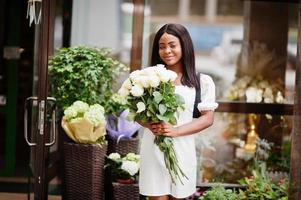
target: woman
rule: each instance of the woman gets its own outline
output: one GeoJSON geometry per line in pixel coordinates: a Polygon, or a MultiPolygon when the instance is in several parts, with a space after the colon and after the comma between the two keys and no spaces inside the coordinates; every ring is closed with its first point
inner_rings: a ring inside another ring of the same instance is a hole
{"type": "Polygon", "coordinates": [[[207,75],[202,74],[198,77],[196,73],[194,50],[191,38],[186,28],[178,24],[166,24],[157,31],[154,40],[151,61],[151,65],[164,64],[167,69],[172,70],[178,75],[174,82],[175,88],[175,92],[181,95],[185,100],[185,109],[179,113],[176,127],[167,123],[151,124],[141,124],[145,127],[142,139],[140,155],[141,155],[141,165],[139,179],[140,194],[148,196],[150,200],[156,200],[179,199],[187,197],[193,194],[196,189],[196,157],[194,135],[212,125],[214,117],[214,110],[217,106],[215,99],[215,86],[211,78],[207,75]],[[173,137],[174,146],[179,165],[181,169],[187,177],[182,179],[183,184],[178,180],[173,184],[164,162],[164,158],[162,153],[154,142],[155,136],[162,135],[173,137]],[[200,118],[193,119],[193,112],[196,90],[201,89],[201,103],[199,103],[197,108],[201,114],[200,118]]]}

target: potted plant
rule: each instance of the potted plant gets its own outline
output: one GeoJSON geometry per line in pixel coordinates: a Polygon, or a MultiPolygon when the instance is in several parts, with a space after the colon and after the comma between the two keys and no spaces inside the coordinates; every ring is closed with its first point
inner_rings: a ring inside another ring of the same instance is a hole
{"type": "Polygon", "coordinates": [[[120,62],[114,59],[110,55],[110,49],[106,48],[101,48],[82,46],[77,46],[75,47],[63,48],[59,49],[57,53],[49,59],[49,78],[51,85],[51,95],[57,99],[57,105],[59,113],[62,114],[63,110],[77,100],[81,100],[89,104],[99,103],[101,105],[106,109],[108,100],[113,93],[113,80],[118,76],[120,72],[128,70],[126,66],[120,62]]]}
{"type": "Polygon", "coordinates": [[[113,179],[112,178],[113,193],[114,199],[118,200],[129,199],[134,200],[138,200],[139,198],[139,188],[137,182],[138,177],[139,173],[140,160],[140,156],[134,153],[129,153],[124,156],[122,156],[118,153],[111,153],[107,158],[107,163],[105,167],[109,167],[111,170],[112,175],[113,179]]]}
{"type": "Polygon", "coordinates": [[[63,129],[73,142],[65,142],[63,146],[64,162],[65,171],[64,171],[66,187],[66,199],[104,199],[104,174],[103,169],[105,162],[105,157],[107,150],[107,144],[105,138],[106,133],[105,126],[106,122],[104,112],[105,114],[104,108],[98,104],[90,105],[82,101],[77,101],[64,110],[64,115],[61,122],[63,129]]]}

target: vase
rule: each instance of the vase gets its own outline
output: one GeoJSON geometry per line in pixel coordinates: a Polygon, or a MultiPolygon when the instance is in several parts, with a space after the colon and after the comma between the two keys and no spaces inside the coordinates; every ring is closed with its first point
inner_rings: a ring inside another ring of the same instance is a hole
{"type": "Polygon", "coordinates": [[[246,143],[244,147],[245,151],[249,153],[255,153],[256,149],[256,145],[258,137],[258,135],[256,131],[257,126],[259,118],[257,115],[253,114],[248,114],[248,128],[249,130],[247,134],[246,143]]]}
{"type": "Polygon", "coordinates": [[[113,195],[115,200],[127,200],[125,199],[132,200],[139,200],[139,187],[137,183],[131,183],[133,184],[125,183],[113,182],[113,195]]]}
{"type": "Polygon", "coordinates": [[[107,145],[100,146],[96,144],[84,144],[68,143],[64,143],[63,147],[64,159],[64,171],[65,193],[67,200],[104,200],[104,170],[105,158],[107,150],[107,145]]]}

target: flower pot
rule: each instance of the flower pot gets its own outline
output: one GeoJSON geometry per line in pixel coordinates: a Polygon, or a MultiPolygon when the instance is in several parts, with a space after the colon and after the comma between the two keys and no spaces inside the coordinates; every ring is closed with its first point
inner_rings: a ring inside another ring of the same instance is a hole
{"type": "Polygon", "coordinates": [[[133,179],[117,179],[116,182],[123,184],[134,184],[136,181],[133,179]]]}
{"type": "Polygon", "coordinates": [[[122,138],[119,140],[108,138],[108,150],[107,154],[109,155],[111,153],[118,153],[122,155],[126,155],[128,153],[135,153],[137,154],[139,150],[139,137],[133,137],[135,138],[128,139],[124,139],[122,138]]]}
{"type": "Polygon", "coordinates": [[[134,200],[139,200],[139,187],[137,183],[131,184],[126,183],[128,184],[113,182],[113,189],[114,199],[117,200],[123,200],[127,199],[134,200]]]}
{"type": "Polygon", "coordinates": [[[103,169],[105,162],[105,157],[107,149],[106,145],[101,146],[94,144],[84,144],[68,143],[64,143],[63,147],[64,155],[64,161],[65,189],[66,199],[75,200],[100,200],[104,199],[104,174],[103,169]]]}

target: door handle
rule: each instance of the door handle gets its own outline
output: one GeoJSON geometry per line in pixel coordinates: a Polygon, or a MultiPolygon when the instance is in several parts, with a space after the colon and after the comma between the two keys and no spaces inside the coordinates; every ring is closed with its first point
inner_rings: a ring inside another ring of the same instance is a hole
{"type": "Polygon", "coordinates": [[[28,97],[25,102],[24,111],[24,136],[26,141],[29,146],[35,146],[38,144],[29,141],[28,136],[28,110],[27,108],[29,100],[30,101],[37,101],[37,97],[28,97]]]}
{"type": "MultiPolygon", "coordinates": [[[[56,99],[52,97],[47,97],[47,101],[54,102],[54,103],[51,109],[52,110],[51,119],[51,126],[50,137],[51,141],[47,143],[45,143],[45,146],[50,146],[54,144],[56,140],[56,103],[55,105],[56,99]]],[[[33,142],[29,141],[28,136],[28,102],[33,101],[34,106],[35,105],[38,105],[38,98],[36,97],[28,97],[25,102],[24,111],[24,136],[26,141],[29,146],[36,146],[37,144],[33,142]]],[[[41,104],[42,106],[39,105],[39,112],[38,127],[40,134],[43,134],[44,132],[43,128],[44,126],[44,114],[45,110],[44,105],[45,107],[45,102],[41,100],[41,104]],[[43,107],[42,109],[40,108],[43,107]]]]}
{"type": "Polygon", "coordinates": [[[52,109],[52,114],[51,127],[52,131],[50,131],[50,137],[52,132],[52,137],[49,138],[52,138],[52,141],[48,143],[45,143],[45,146],[51,146],[55,143],[56,139],[56,104],[55,106],[56,99],[52,97],[47,97],[47,101],[50,101],[54,102],[54,107],[52,109]]]}

